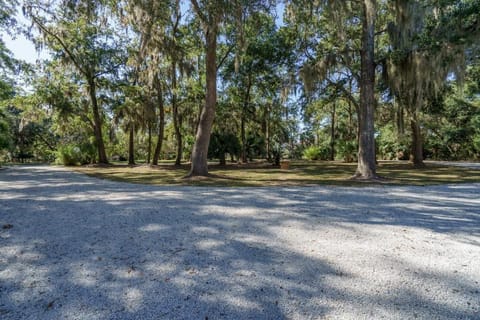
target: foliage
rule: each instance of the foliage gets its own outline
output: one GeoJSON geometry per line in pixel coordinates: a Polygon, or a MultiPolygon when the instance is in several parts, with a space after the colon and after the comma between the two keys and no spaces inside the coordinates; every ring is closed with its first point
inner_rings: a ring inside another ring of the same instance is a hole
{"type": "Polygon", "coordinates": [[[84,144],[80,145],[70,144],[66,144],[58,147],[56,154],[56,163],[68,166],[73,166],[78,165],[87,164],[91,163],[95,156],[95,147],[91,144],[84,144]]]}
{"type": "Polygon", "coordinates": [[[330,155],[330,151],[328,147],[309,146],[311,147],[306,148],[303,153],[303,158],[307,160],[328,160],[330,155]]]}
{"type": "Polygon", "coordinates": [[[80,164],[80,160],[82,156],[78,147],[69,145],[65,146],[58,147],[56,159],[56,163],[68,166],[78,165],[80,164]]]}
{"type": "MultiPolygon", "coordinates": [[[[243,165],[263,159],[277,164],[281,158],[362,161],[359,150],[366,122],[361,94],[366,82],[362,73],[364,4],[371,1],[318,1],[294,0],[285,2],[282,22],[273,1],[176,0],[160,1],[121,0],[49,1],[23,1],[24,14],[32,25],[29,36],[38,47],[48,48],[52,59],[40,62],[35,71],[27,76],[18,74],[26,70],[0,40],[0,146],[4,159],[24,161],[29,157],[48,162],[58,155],[58,162],[73,164],[102,162],[131,156],[131,164],[137,159],[157,164],[159,159],[175,159],[178,166],[184,160],[195,162],[194,149],[200,133],[202,139],[196,154],[226,162],[226,154],[243,165]],[[22,90],[18,84],[21,77],[29,79],[28,88],[22,90]],[[105,155],[102,160],[102,143],[105,155]]],[[[375,119],[375,142],[367,144],[377,152],[377,159],[408,159],[414,152],[412,146],[419,145],[424,149],[422,156],[437,159],[480,159],[480,85],[478,0],[376,1],[374,40],[376,73],[368,121],[375,119]]],[[[0,28],[14,35],[20,28],[14,17],[20,1],[0,0],[0,28]]]]}
{"type": "MultiPolygon", "coordinates": [[[[454,86],[444,93],[443,99],[436,105],[431,105],[428,109],[429,113],[427,116],[430,121],[427,121],[425,126],[429,133],[428,139],[425,146],[426,152],[431,158],[452,160],[475,159],[479,159],[479,150],[477,142],[480,136],[480,108],[478,99],[474,96],[468,96],[458,88],[454,86]]],[[[470,81],[470,74],[465,80],[470,81]]]]}
{"type": "Polygon", "coordinates": [[[382,127],[377,138],[377,144],[380,158],[386,160],[408,160],[410,155],[409,144],[407,136],[399,137],[393,125],[389,124],[382,127]]]}
{"type": "Polygon", "coordinates": [[[238,157],[240,152],[240,143],[236,135],[231,133],[227,133],[213,132],[210,140],[209,149],[209,157],[219,159],[221,164],[225,164],[225,153],[229,153],[233,157],[238,157]]]}
{"type": "Polygon", "coordinates": [[[344,161],[348,163],[356,161],[357,155],[358,146],[357,146],[356,142],[355,142],[351,140],[343,140],[343,139],[338,141],[337,146],[337,153],[343,160],[344,161]]]}
{"type": "Polygon", "coordinates": [[[4,107],[0,109],[0,117],[1,127],[0,136],[7,140],[0,149],[4,149],[3,158],[9,161],[17,161],[24,162],[31,159],[39,161],[51,161],[54,147],[56,143],[56,138],[51,131],[51,120],[41,113],[31,108],[29,99],[17,97],[3,101],[4,107]]]}
{"type": "Polygon", "coordinates": [[[465,75],[465,68],[468,49],[478,43],[480,32],[478,17],[480,2],[476,0],[472,1],[427,1],[423,3],[419,1],[405,1],[400,0],[392,2],[395,19],[388,25],[391,47],[385,70],[387,81],[392,91],[398,99],[399,106],[407,111],[412,125],[412,156],[415,164],[422,164],[423,156],[423,149],[421,133],[421,109],[439,97],[444,89],[448,78],[454,75],[458,82],[462,83],[465,75]]]}
{"type": "Polygon", "coordinates": [[[7,122],[3,113],[0,113],[0,151],[9,147],[12,139],[10,135],[10,128],[8,122],[7,122]]]}
{"type": "Polygon", "coordinates": [[[98,91],[102,89],[108,89],[107,84],[119,76],[119,66],[125,63],[125,53],[122,45],[123,39],[116,34],[109,18],[109,10],[103,5],[102,1],[90,0],[80,2],[67,0],[52,6],[39,0],[26,2],[23,9],[25,15],[32,21],[32,24],[42,36],[33,39],[40,45],[47,45],[53,54],[54,61],[71,70],[74,74],[77,81],[81,79],[86,93],[86,100],[92,116],[88,123],[92,127],[98,153],[98,162],[103,163],[108,163],[104,142],[103,131],[103,119],[104,109],[98,91]]]}

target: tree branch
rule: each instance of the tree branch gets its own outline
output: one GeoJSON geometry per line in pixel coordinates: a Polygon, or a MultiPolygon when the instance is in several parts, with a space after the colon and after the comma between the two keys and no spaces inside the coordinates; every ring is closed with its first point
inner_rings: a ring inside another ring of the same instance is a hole
{"type": "Polygon", "coordinates": [[[202,12],[197,0],[191,0],[191,5],[192,3],[193,8],[197,15],[205,26],[206,25],[208,24],[208,19],[206,15],[202,12]]]}
{"type": "Polygon", "coordinates": [[[94,74],[93,77],[93,78],[97,78],[102,75],[109,73],[114,70],[123,65],[123,63],[119,63],[115,65],[108,69],[94,74]]]}
{"type": "Polygon", "coordinates": [[[56,148],[51,145],[43,135],[39,133],[35,133],[35,135],[43,141],[48,148],[52,151],[56,151],[56,148]]]}
{"type": "Polygon", "coordinates": [[[219,69],[223,64],[228,56],[233,50],[235,47],[235,45],[231,45],[233,46],[230,46],[225,55],[224,55],[219,63],[216,68],[218,72],[219,69]]]}
{"type": "Polygon", "coordinates": [[[70,51],[68,47],[58,35],[52,32],[44,25],[33,15],[31,15],[31,18],[34,23],[47,35],[52,36],[60,45],[67,54],[72,62],[75,66],[82,74],[86,75],[87,71],[81,67],[80,63],[77,60],[74,54],[70,51]]]}
{"type": "Polygon", "coordinates": [[[354,105],[357,110],[360,110],[360,106],[358,102],[354,97],[349,91],[345,89],[345,87],[327,78],[326,81],[331,85],[338,89],[342,92],[344,93],[345,97],[349,99],[354,105]]]}

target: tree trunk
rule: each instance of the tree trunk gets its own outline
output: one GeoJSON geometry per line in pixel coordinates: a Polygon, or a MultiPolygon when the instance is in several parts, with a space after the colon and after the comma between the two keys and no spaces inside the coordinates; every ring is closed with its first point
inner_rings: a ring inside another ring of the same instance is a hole
{"type": "Polygon", "coordinates": [[[246,141],[245,122],[245,118],[244,111],[245,113],[244,109],[242,112],[241,119],[241,145],[242,143],[241,150],[241,162],[244,163],[248,163],[247,158],[246,141]]]}
{"type": "Polygon", "coordinates": [[[129,153],[128,164],[131,165],[135,165],[134,152],[134,126],[131,122],[129,129],[129,153]]]}
{"type": "Polygon", "coordinates": [[[181,165],[183,149],[183,142],[181,130],[181,119],[179,114],[176,91],[177,89],[177,80],[176,67],[176,63],[174,60],[172,63],[171,75],[172,87],[172,98],[173,120],[174,128],[176,140],[176,156],[175,165],[181,165]]]}
{"type": "Polygon", "coordinates": [[[156,145],[152,162],[153,165],[158,165],[158,163],[163,143],[164,135],[164,113],[163,106],[160,112],[158,128],[157,141],[156,145]]]}
{"type": "Polygon", "coordinates": [[[330,143],[331,147],[331,151],[330,160],[333,161],[335,160],[335,126],[336,108],[336,104],[334,101],[333,106],[333,107],[331,115],[331,139],[330,143]]]}
{"type": "Polygon", "coordinates": [[[412,141],[411,159],[415,167],[424,167],[425,165],[423,161],[423,140],[421,134],[421,130],[417,114],[415,111],[411,119],[412,141]]]}
{"type": "Polygon", "coordinates": [[[158,165],[160,154],[162,147],[164,137],[165,117],[165,113],[163,99],[163,93],[159,79],[157,77],[156,82],[156,86],[158,103],[159,113],[158,134],[158,138],[154,153],[154,155],[152,163],[154,165],[158,165]]]}
{"type": "MultiPolygon", "coordinates": [[[[197,133],[203,108],[204,108],[204,103],[200,102],[199,101],[198,107],[198,111],[197,113],[195,126],[193,129],[193,134],[195,134],[197,133]]],[[[201,68],[201,58],[199,55],[197,59],[198,78],[198,86],[201,88],[203,85],[202,81],[201,68]]]]}
{"type": "Polygon", "coordinates": [[[180,128],[181,128],[181,118],[178,114],[178,107],[174,107],[174,118],[177,120],[174,120],[174,125],[176,140],[176,148],[177,148],[176,152],[176,156],[175,165],[180,166],[181,164],[182,159],[183,155],[183,139],[180,128]]]}
{"type": "Polygon", "coordinates": [[[222,166],[226,166],[226,159],[225,152],[221,152],[219,156],[219,164],[222,166]]]}
{"type": "Polygon", "coordinates": [[[213,122],[214,121],[217,97],[217,91],[216,84],[217,80],[216,59],[217,35],[217,25],[207,27],[205,32],[206,42],[206,100],[201,112],[199,124],[197,130],[196,138],[192,153],[192,158],[191,169],[187,177],[196,176],[208,176],[208,150],[213,122]]]}
{"type": "Polygon", "coordinates": [[[375,79],[375,65],[374,56],[376,5],[376,0],[363,0],[363,17],[362,40],[361,63],[360,103],[359,122],[359,139],[358,166],[354,178],[361,179],[373,179],[377,178],[376,171],[376,162],[374,132],[374,121],[375,99],[374,93],[375,79]]]}
{"type": "Polygon", "coordinates": [[[247,157],[246,132],[245,127],[246,117],[246,113],[248,110],[249,105],[250,101],[250,95],[251,85],[250,74],[248,77],[248,81],[246,91],[244,103],[242,111],[241,122],[241,131],[242,153],[242,161],[243,163],[247,163],[247,157]]]}
{"type": "Polygon", "coordinates": [[[92,77],[89,77],[88,82],[88,90],[90,97],[92,106],[92,110],[94,123],[94,132],[97,148],[99,160],[98,162],[101,164],[108,164],[108,160],[106,154],[105,149],[102,132],[102,121],[100,115],[96,93],[96,88],[95,83],[92,77]]]}
{"type": "Polygon", "coordinates": [[[264,132],[266,146],[265,147],[266,155],[265,155],[268,162],[272,162],[271,153],[270,132],[270,123],[269,121],[270,109],[267,104],[265,107],[263,118],[263,124],[262,124],[264,132]]]}
{"type": "MultiPolygon", "coordinates": [[[[404,118],[404,112],[403,105],[400,100],[396,103],[396,120],[397,134],[398,138],[403,137],[405,133],[404,118]]],[[[396,98],[399,100],[401,99],[396,98]]]]}
{"type": "Polygon", "coordinates": [[[147,164],[150,164],[151,156],[152,137],[152,125],[150,120],[149,119],[148,128],[148,141],[147,160],[147,164]]]}

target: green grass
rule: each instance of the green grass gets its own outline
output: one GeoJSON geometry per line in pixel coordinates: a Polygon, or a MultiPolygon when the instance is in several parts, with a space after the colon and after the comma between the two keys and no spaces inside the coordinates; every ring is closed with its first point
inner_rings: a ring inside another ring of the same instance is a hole
{"type": "Polygon", "coordinates": [[[283,170],[264,162],[256,162],[244,165],[236,164],[230,164],[226,166],[210,165],[209,169],[212,176],[207,178],[201,177],[189,179],[182,178],[188,173],[189,165],[184,165],[177,167],[170,163],[163,163],[158,166],[152,167],[142,165],[138,166],[114,165],[103,167],[91,166],[73,167],[73,170],[104,179],[134,183],[161,185],[188,185],[211,186],[293,186],[326,185],[356,186],[368,184],[406,185],[430,185],[450,183],[480,182],[480,170],[429,164],[424,168],[416,169],[407,162],[380,162],[377,167],[377,173],[385,179],[379,182],[362,182],[350,180],[356,169],[355,163],[308,161],[293,161],[289,170],[283,170]]]}

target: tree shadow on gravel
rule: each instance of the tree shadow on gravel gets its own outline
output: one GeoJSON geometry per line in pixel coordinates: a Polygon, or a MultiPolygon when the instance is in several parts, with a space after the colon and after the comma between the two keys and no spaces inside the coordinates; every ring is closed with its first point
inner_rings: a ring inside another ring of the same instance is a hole
{"type": "Polygon", "coordinates": [[[455,274],[430,273],[405,261],[390,260],[392,266],[400,266],[411,284],[377,292],[357,290],[356,285],[365,281],[343,266],[337,265],[312,235],[336,228],[349,244],[350,230],[363,226],[408,227],[446,235],[451,234],[478,250],[480,231],[478,186],[397,187],[339,188],[316,187],[312,188],[238,189],[140,186],[93,179],[73,173],[35,167],[10,169],[0,172],[0,224],[13,224],[11,229],[0,230],[0,319],[315,319],[344,313],[361,318],[380,317],[425,318],[432,314],[439,319],[466,319],[478,317],[480,310],[478,284],[468,280],[462,272],[455,274]],[[445,296],[427,292],[432,286],[436,286],[445,296]],[[440,300],[454,297],[458,303],[445,303],[440,300]],[[354,314],[359,310],[366,311],[363,315],[354,314]]]}

